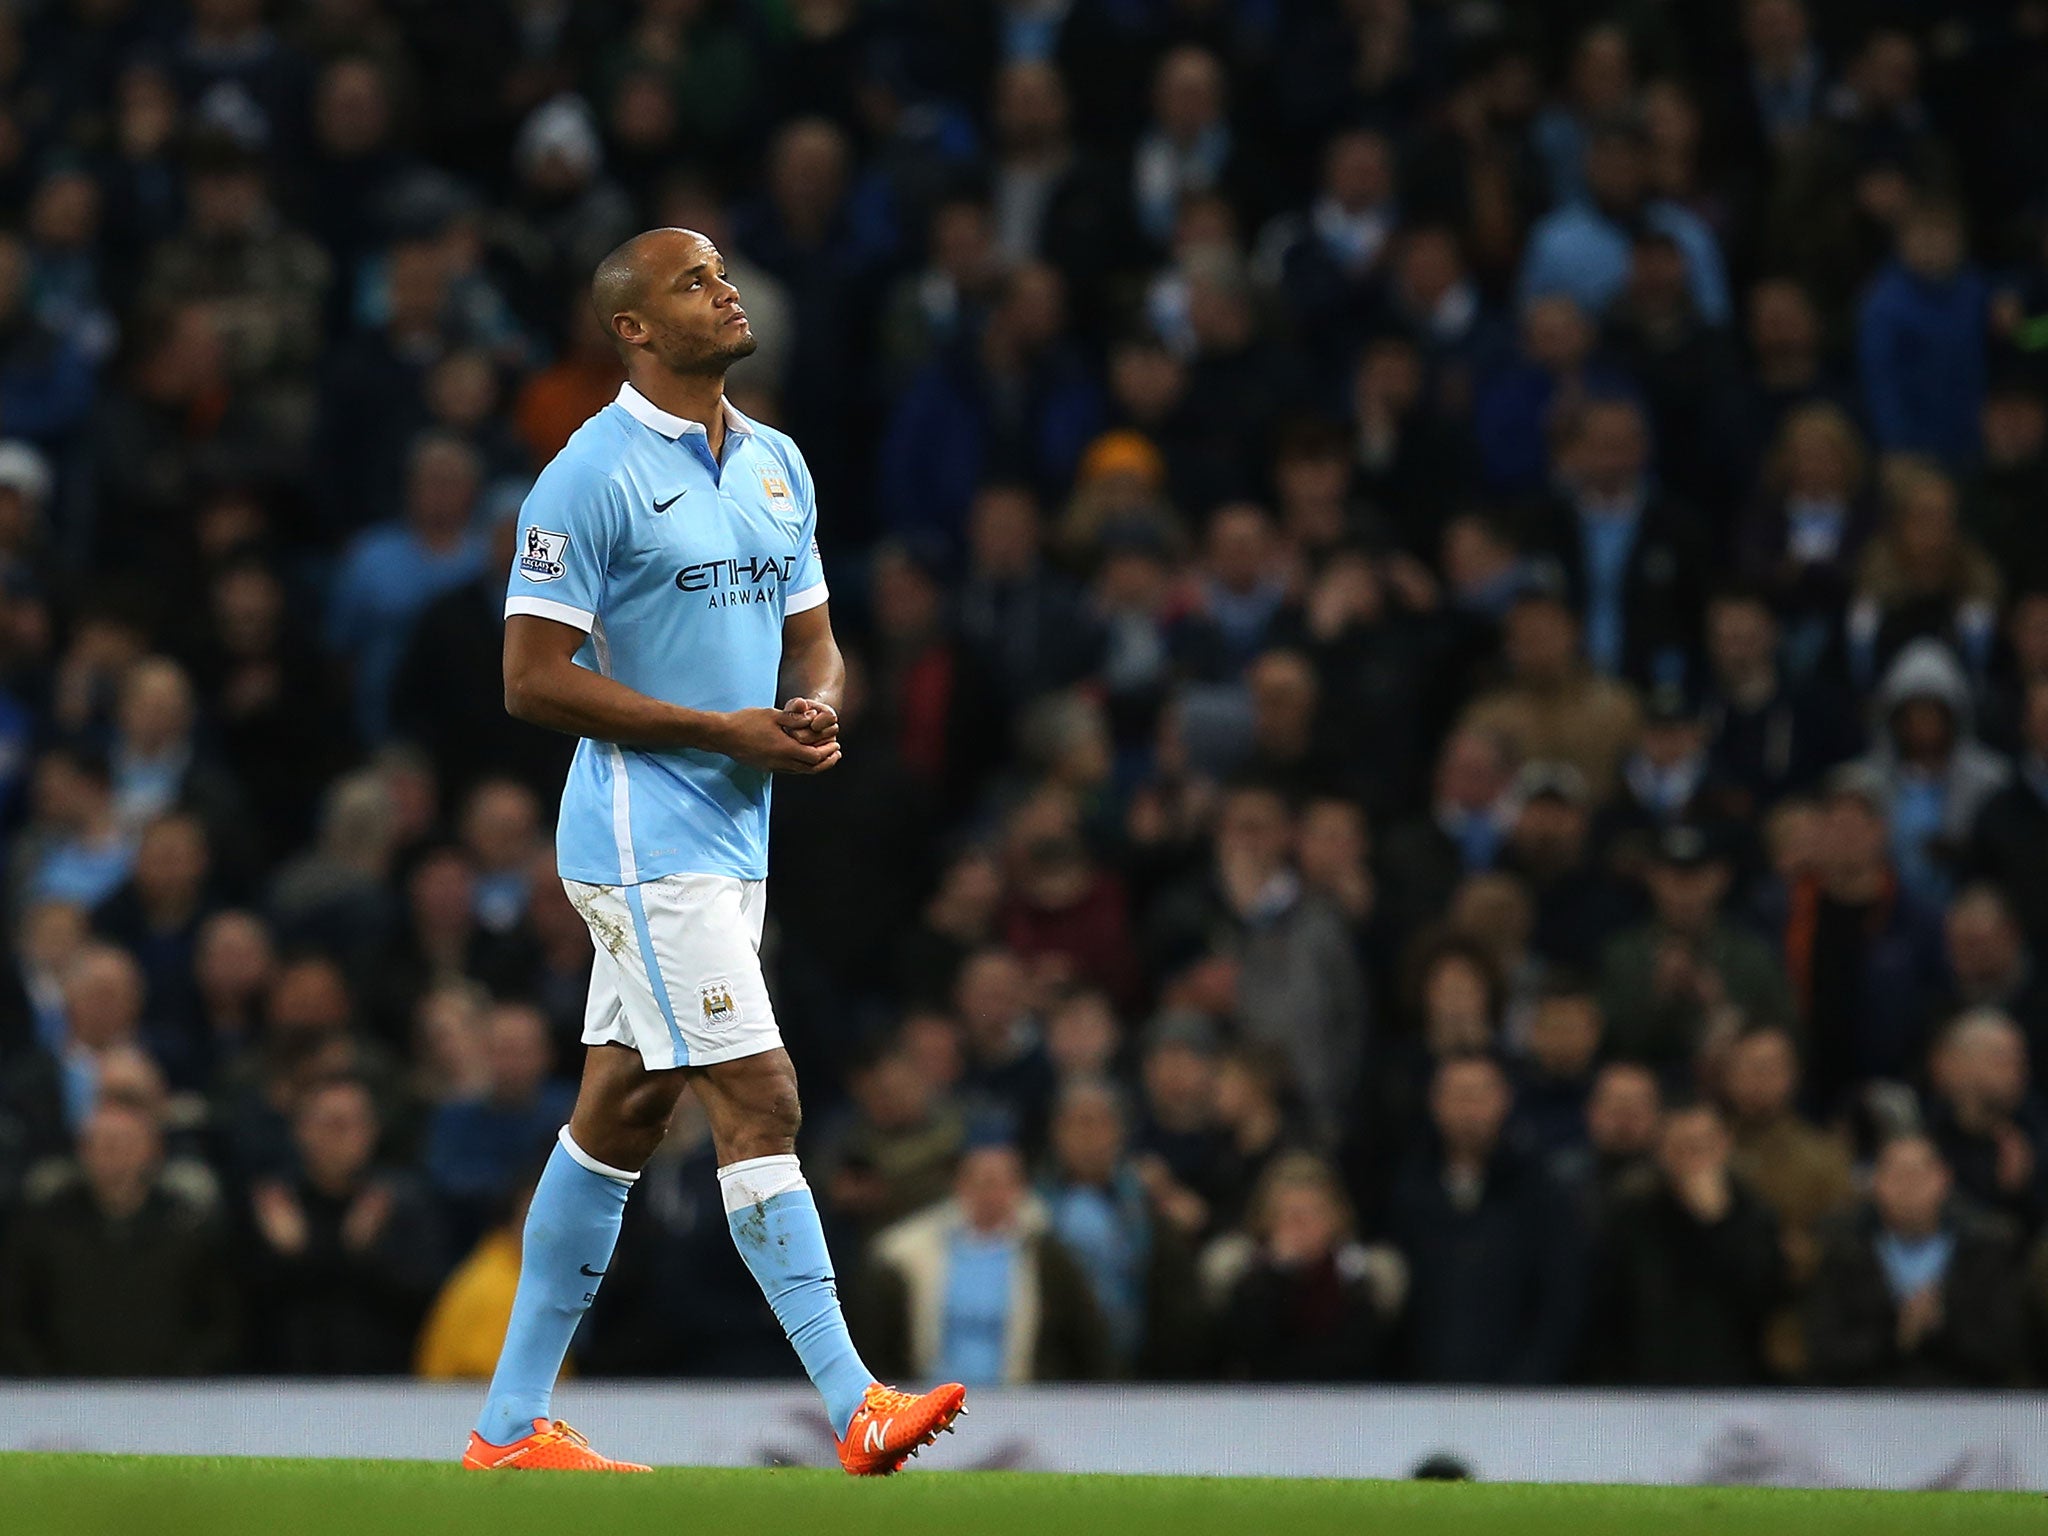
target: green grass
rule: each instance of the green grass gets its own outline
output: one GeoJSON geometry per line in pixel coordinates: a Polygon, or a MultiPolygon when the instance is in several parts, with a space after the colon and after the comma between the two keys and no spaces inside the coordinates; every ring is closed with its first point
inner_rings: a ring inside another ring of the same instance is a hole
{"type": "Polygon", "coordinates": [[[980,1472],[859,1481],[822,1471],[672,1469],[630,1477],[465,1474],[448,1465],[394,1462],[0,1454],[0,1532],[18,1536],[366,1536],[389,1532],[458,1536],[695,1536],[1037,1536],[1207,1536],[1438,1536],[1893,1536],[1987,1536],[2048,1530],[2048,1498],[2008,1494],[1794,1492],[1763,1490],[1158,1478],[980,1472]]]}

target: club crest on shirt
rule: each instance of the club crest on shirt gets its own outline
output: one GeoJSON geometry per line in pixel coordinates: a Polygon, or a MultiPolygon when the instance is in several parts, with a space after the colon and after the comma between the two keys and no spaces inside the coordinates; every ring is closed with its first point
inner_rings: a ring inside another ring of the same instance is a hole
{"type": "Polygon", "coordinates": [[[538,583],[559,580],[565,575],[566,567],[563,559],[570,542],[568,535],[531,526],[526,531],[524,545],[516,561],[516,568],[526,580],[538,583]]]}
{"type": "Polygon", "coordinates": [[[733,998],[729,981],[724,978],[717,978],[700,986],[700,997],[703,1020],[706,1025],[721,1026],[735,1022],[738,1017],[738,1008],[733,998]]]}
{"type": "Polygon", "coordinates": [[[760,471],[760,480],[764,493],[772,507],[779,511],[793,510],[793,498],[787,481],[780,475],[771,470],[765,468],[760,471]]]}

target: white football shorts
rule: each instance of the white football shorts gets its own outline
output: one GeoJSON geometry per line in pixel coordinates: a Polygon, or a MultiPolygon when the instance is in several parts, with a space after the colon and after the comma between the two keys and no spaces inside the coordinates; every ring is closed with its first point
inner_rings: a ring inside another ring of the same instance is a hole
{"type": "Polygon", "coordinates": [[[707,1065],[775,1050],[782,1045],[759,960],[765,913],[765,881],[704,874],[675,874],[628,886],[593,885],[564,879],[565,890],[592,933],[595,955],[582,1040],[589,1045],[616,1043],[636,1048],[648,1070],[707,1065]]]}

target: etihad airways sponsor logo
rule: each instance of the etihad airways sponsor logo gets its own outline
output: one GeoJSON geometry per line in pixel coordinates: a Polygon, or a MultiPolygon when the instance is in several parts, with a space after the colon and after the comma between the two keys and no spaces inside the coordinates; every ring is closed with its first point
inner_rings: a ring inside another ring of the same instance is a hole
{"type": "Polygon", "coordinates": [[[748,557],[731,557],[682,567],[674,578],[678,591],[705,596],[712,607],[748,605],[770,601],[778,585],[787,583],[794,575],[797,556],[763,555],[748,557]]]}

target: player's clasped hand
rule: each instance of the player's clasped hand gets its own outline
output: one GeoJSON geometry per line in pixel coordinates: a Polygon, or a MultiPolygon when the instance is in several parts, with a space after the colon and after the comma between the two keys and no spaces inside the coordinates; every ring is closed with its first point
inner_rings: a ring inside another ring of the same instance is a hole
{"type": "MultiPolygon", "coordinates": [[[[727,729],[719,749],[736,761],[764,771],[791,774],[815,774],[833,767],[842,753],[837,740],[809,741],[798,738],[798,730],[815,731],[815,716],[790,709],[753,708],[731,712],[724,717],[727,729]]],[[[836,716],[830,729],[836,739],[836,716]]]]}
{"type": "Polygon", "coordinates": [[[835,709],[819,701],[797,697],[791,699],[784,707],[785,715],[800,716],[800,723],[788,729],[793,738],[807,745],[823,745],[838,740],[839,722],[835,709]]]}

